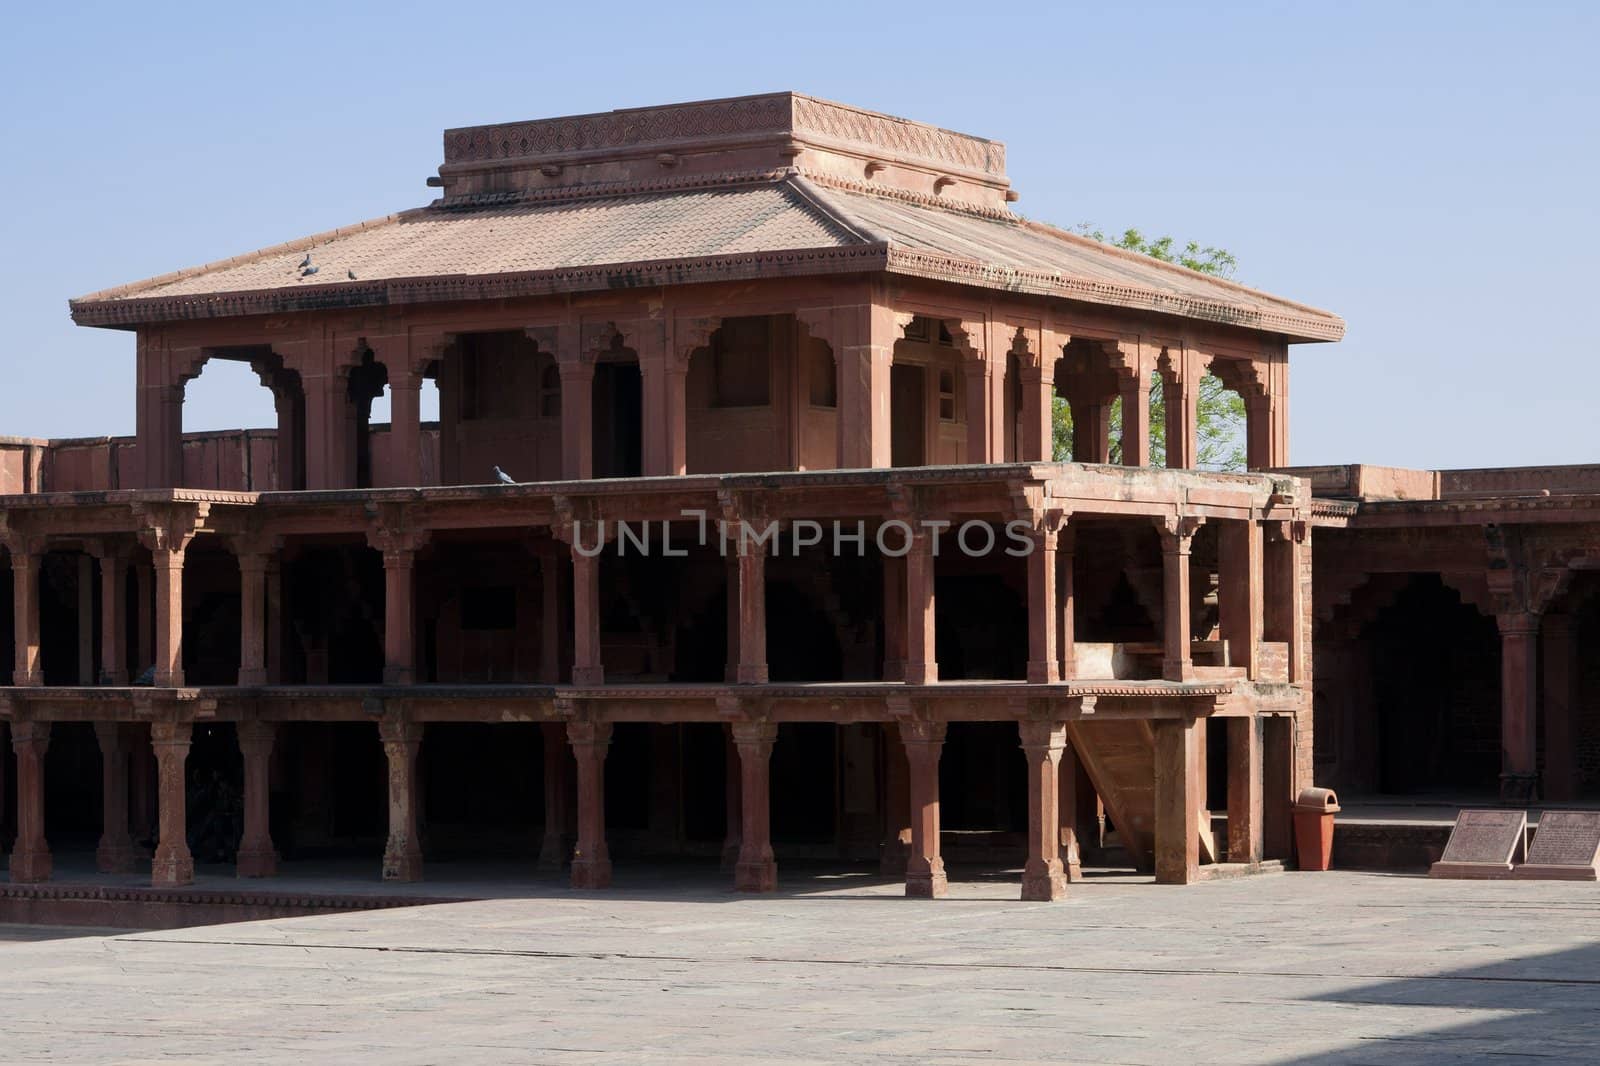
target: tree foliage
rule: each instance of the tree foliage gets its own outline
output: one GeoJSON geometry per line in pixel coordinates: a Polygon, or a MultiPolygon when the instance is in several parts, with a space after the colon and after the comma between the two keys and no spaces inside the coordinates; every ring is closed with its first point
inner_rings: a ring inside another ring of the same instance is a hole
{"type": "MultiPolygon", "coordinates": [[[[1246,414],[1242,397],[1225,387],[1220,379],[1209,373],[1201,379],[1197,404],[1197,464],[1200,468],[1218,470],[1244,470],[1246,466],[1245,436],[1246,414]]],[[[1081,235],[1209,275],[1231,279],[1238,261],[1227,250],[1190,241],[1180,247],[1172,236],[1148,238],[1139,230],[1131,227],[1112,240],[1101,231],[1085,223],[1076,228],[1081,235]]],[[[1149,465],[1164,466],[1166,454],[1165,398],[1159,373],[1153,375],[1149,388],[1150,417],[1149,465]]],[[[1073,430],[1070,407],[1064,398],[1057,396],[1053,402],[1053,455],[1057,461],[1071,459],[1073,430]]],[[[1111,462],[1119,464],[1121,451],[1122,405],[1120,398],[1113,404],[1110,418],[1111,462]]]]}

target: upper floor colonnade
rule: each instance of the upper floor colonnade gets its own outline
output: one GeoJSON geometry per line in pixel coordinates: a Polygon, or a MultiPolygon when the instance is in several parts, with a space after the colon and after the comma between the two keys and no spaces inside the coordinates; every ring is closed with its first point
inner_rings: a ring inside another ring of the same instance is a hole
{"type": "Polygon", "coordinates": [[[1150,466],[1149,393],[1159,386],[1166,408],[1166,466],[1197,466],[1197,407],[1202,377],[1212,373],[1245,401],[1247,466],[1263,470],[1287,465],[1287,344],[1271,335],[1232,330],[1103,316],[1040,316],[1039,309],[888,298],[869,292],[806,293],[801,299],[740,299],[575,308],[472,311],[454,317],[196,322],[143,329],[138,342],[137,437],[131,471],[125,462],[121,487],[210,487],[184,484],[184,388],[212,358],[247,362],[273,394],[277,414],[275,488],[333,489],[487,483],[496,465],[523,481],[793,470],[1046,461],[1053,459],[1052,414],[1057,397],[1070,406],[1075,427],[1072,459],[1102,463],[1112,460],[1113,407],[1121,401],[1120,462],[1150,466]],[[422,386],[429,378],[439,386],[438,434],[422,422],[422,386]],[[387,429],[370,424],[371,404],[388,389],[392,417],[387,429]]]}

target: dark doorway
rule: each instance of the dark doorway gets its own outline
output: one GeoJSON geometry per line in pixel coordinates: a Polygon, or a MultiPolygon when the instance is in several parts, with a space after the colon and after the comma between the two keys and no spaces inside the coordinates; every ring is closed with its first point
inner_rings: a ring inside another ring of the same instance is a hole
{"type": "Polygon", "coordinates": [[[642,472],[642,378],[637,361],[604,361],[596,364],[593,388],[593,475],[598,478],[639,476],[642,472]]]}
{"type": "Polygon", "coordinates": [[[1435,575],[1422,575],[1413,580],[1365,630],[1373,650],[1374,712],[1377,717],[1381,792],[1401,794],[1446,790],[1495,791],[1500,767],[1500,641],[1495,622],[1464,602],[1435,575]]]}
{"type": "Polygon", "coordinates": [[[925,465],[925,436],[926,400],[924,367],[916,365],[896,363],[891,368],[891,464],[896,467],[925,465]]]}

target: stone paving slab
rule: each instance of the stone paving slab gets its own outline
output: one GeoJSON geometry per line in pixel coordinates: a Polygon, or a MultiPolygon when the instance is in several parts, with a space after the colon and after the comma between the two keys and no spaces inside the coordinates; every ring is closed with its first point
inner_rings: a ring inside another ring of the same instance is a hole
{"type": "Polygon", "coordinates": [[[1087,883],[1061,904],[1020,904],[1010,883],[955,883],[946,901],[906,901],[891,886],[850,880],[757,899],[703,885],[671,887],[649,879],[599,894],[552,890],[530,899],[507,898],[162,932],[9,942],[0,932],[0,1060],[7,1062],[242,1062],[283,1063],[768,1062],[1413,1063],[1600,1060],[1600,893],[1593,884],[1430,881],[1420,877],[1335,872],[1278,876],[1176,888],[1111,880],[1087,883]]]}

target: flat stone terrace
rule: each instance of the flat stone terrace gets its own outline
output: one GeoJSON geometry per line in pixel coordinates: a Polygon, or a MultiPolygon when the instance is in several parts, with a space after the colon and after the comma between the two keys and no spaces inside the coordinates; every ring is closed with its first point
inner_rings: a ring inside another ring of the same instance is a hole
{"type": "Polygon", "coordinates": [[[1495,1061],[1592,1062],[1600,1037],[1595,991],[1600,961],[1600,897],[1591,884],[1469,882],[1340,872],[1211,883],[1179,893],[1100,878],[1075,887],[1066,901],[1045,905],[1013,902],[1008,883],[952,881],[950,898],[936,902],[899,899],[899,886],[845,876],[815,878],[761,899],[619,871],[617,889],[601,898],[554,886],[530,896],[139,934],[61,930],[61,939],[40,940],[41,929],[0,927],[0,996],[6,1004],[6,1061],[137,1062],[174,1059],[261,1062],[729,1062],[1442,1063],[1495,1061]]]}

